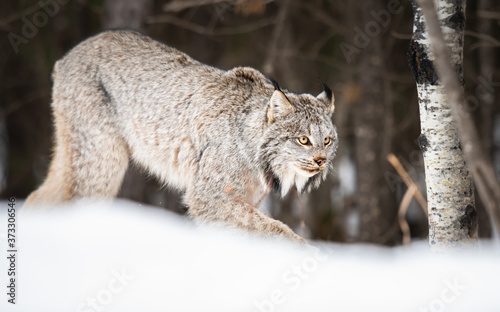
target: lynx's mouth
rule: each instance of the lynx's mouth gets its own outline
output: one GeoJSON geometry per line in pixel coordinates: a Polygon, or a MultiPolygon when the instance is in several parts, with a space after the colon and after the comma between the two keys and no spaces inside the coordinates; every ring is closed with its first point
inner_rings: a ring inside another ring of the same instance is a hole
{"type": "Polygon", "coordinates": [[[324,170],[327,166],[327,164],[326,157],[319,157],[317,160],[315,157],[314,161],[311,161],[299,159],[295,164],[296,169],[297,173],[303,176],[310,177],[311,177],[315,175],[324,170]],[[321,159],[321,161],[318,160],[321,159]]]}
{"type": "Polygon", "coordinates": [[[297,170],[299,174],[309,177],[311,177],[324,170],[326,166],[324,165],[322,166],[297,166],[297,170]]]}

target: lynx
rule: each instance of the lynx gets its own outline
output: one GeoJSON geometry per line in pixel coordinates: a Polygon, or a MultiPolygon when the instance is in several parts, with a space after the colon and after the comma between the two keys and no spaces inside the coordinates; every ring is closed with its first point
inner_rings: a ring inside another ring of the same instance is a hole
{"type": "Polygon", "coordinates": [[[165,184],[181,191],[190,216],[200,222],[211,222],[237,228],[247,229],[268,236],[279,236],[301,241],[300,237],[284,224],[263,214],[255,208],[260,199],[273,189],[283,196],[293,187],[302,192],[318,186],[331,169],[338,142],[337,132],[331,119],[334,108],[333,93],[324,82],[324,91],[316,97],[309,94],[296,94],[280,89],[279,85],[253,68],[239,67],[226,71],[205,65],[177,50],[137,32],[124,30],[115,30],[101,33],[79,44],[55,64],[52,76],[53,82],[52,107],[55,126],[55,150],[46,180],[27,200],[27,205],[58,204],[81,198],[109,199],[117,195],[130,159],[165,184]]]}

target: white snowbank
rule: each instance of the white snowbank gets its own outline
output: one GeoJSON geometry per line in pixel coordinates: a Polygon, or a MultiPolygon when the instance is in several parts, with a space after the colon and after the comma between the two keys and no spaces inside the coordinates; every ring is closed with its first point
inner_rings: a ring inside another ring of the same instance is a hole
{"type": "Polygon", "coordinates": [[[344,246],[336,244],[322,244],[317,251],[278,242],[264,241],[230,232],[195,227],[185,219],[162,210],[124,201],[117,201],[111,206],[102,204],[82,205],[42,213],[18,210],[17,221],[16,305],[8,303],[8,265],[6,239],[7,217],[2,207],[0,219],[0,283],[2,291],[0,297],[0,311],[87,311],[134,311],[231,311],[385,311],[500,311],[499,285],[500,281],[500,253],[498,249],[482,247],[480,251],[468,255],[442,256],[430,255],[425,244],[404,248],[389,249],[370,246],[344,246]]]}

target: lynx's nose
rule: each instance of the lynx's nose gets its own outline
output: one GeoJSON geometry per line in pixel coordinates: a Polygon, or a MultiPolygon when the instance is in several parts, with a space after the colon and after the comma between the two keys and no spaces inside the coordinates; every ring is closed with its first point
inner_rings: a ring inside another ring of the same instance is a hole
{"type": "Polygon", "coordinates": [[[317,164],[317,165],[321,167],[322,166],[327,162],[327,161],[326,157],[321,156],[319,157],[314,158],[314,160],[317,164]]]}

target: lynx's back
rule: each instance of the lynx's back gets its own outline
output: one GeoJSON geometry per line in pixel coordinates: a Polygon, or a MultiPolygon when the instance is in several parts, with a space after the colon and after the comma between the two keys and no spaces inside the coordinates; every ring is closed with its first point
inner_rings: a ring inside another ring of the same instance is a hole
{"type": "MultiPolygon", "coordinates": [[[[251,105],[247,100],[253,92],[262,98],[261,103],[250,103],[256,106],[250,109],[264,109],[266,104],[265,97],[273,92],[273,87],[262,74],[252,69],[237,69],[227,72],[202,64],[183,53],[139,33],[130,31],[108,31],[91,38],[75,48],[57,63],[54,73],[54,95],[64,95],[68,97],[84,96],[97,90],[102,94],[103,101],[64,101],[61,105],[72,105],[53,109],[67,109],[71,115],[87,114],[94,110],[104,121],[114,125],[129,147],[133,159],[142,164],[146,164],[147,169],[159,173],[165,172],[165,166],[169,167],[169,174],[161,177],[163,181],[184,190],[186,183],[192,183],[192,179],[186,178],[198,168],[193,165],[200,153],[216,135],[219,141],[223,135],[226,141],[233,138],[239,114],[251,105]],[[93,85],[91,90],[86,90],[81,87],[89,84],[93,85]],[[78,102],[85,107],[74,107],[73,102],[78,102]]],[[[54,100],[54,107],[61,103],[54,100]]]]}

